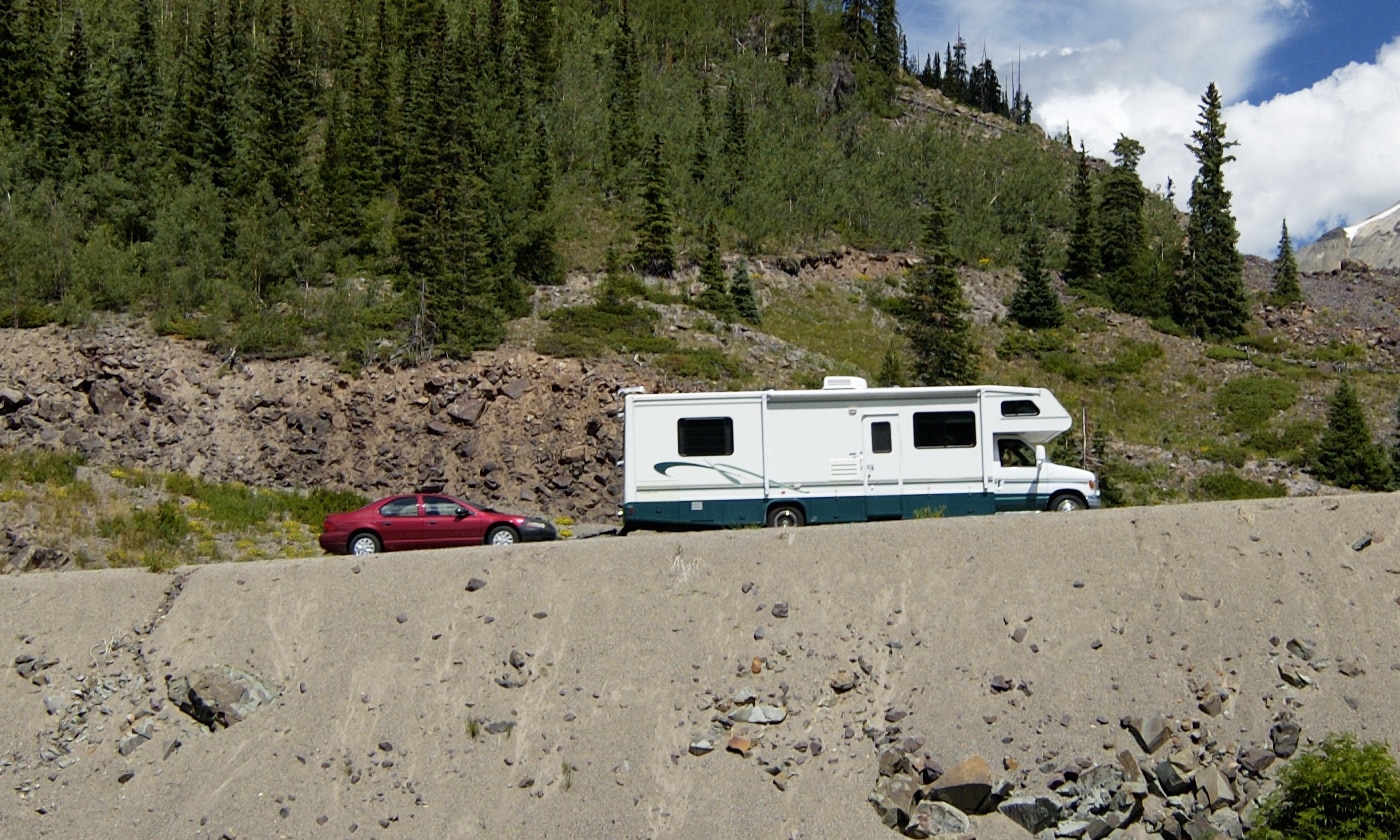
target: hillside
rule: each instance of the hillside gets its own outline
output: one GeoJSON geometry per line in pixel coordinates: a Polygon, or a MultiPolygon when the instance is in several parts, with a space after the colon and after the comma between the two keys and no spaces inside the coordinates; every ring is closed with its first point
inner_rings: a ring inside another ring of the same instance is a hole
{"type": "MultiPolygon", "coordinates": [[[[195,342],[153,336],[141,323],[116,319],[90,327],[0,331],[0,449],[78,453],[89,465],[67,486],[7,482],[0,497],[5,527],[2,557],[17,568],[168,564],[314,554],[318,522],[276,518],[234,528],[208,520],[198,500],[186,497],[178,510],[193,523],[190,535],[165,546],[126,545],[103,522],[120,523],[166,499],[163,474],[270,489],[350,491],[371,498],[429,483],[497,507],[606,528],[620,500],[618,388],[642,386],[654,391],[736,387],[805,387],[831,372],[875,376],[893,327],[880,302],[898,291],[911,256],[843,251],[791,261],[753,262],[758,297],[768,313],[763,328],[719,324],[680,302],[649,304],[661,319],[656,329],[685,352],[659,357],[607,352],[590,359],[551,358],[532,349],[551,323],[537,316],[510,324],[511,343],[468,360],[373,366],[357,373],[343,372],[324,359],[243,359],[195,342]],[[703,353],[718,354],[730,370],[718,381],[682,364],[703,353]]],[[[1394,422],[1397,279],[1384,271],[1303,276],[1307,307],[1257,308],[1258,334],[1231,345],[1213,345],[1156,331],[1146,321],[1079,304],[1071,329],[1030,334],[1004,323],[1004,302],[1016,282],[1011,273],[970,269],[962,274],[983,349],[984,380],[1051,387],[1080,417],[1056,457],[1071,464],[1083,457],[1084,420],[1104,443],[1091,465],[1116,484],[1120,503],[1176,502],[1239,493],[1296,495],[1329,492],[1304,471],[1301,450],[1317,434],[1338,367],[1351,370],[1377,437],[1387,439],[1394,422]]],[[[599,279],[579,275],[537,299],[537,312],[589,304],[597,294],[599,279]]],[[[1253,262],[1246,279],[1257,290],[1268,285],[1268,265],[1253,262]]],[[[693,271],[673,281],[671,294],[696,281],[693,271]]]]}
{"type": "MultiPolygon", "coordinates": [[[[1214,810],[1197,816],[1190,795],[1168,803],[1154,784],[1124,794],[1127,838],[1187,820],[1239,829],[1235,810],[1270,788],[1292,735],[1304,747],[1335,731],[1384,740],[1398,731],[1400,504],[1393,495],[1357,495],[1104,511],[1074,516],[1021,516],[582,540],[508,548],[200,566],[169,574],[122,570],[0,577],[0,628],[7,664],[0,676],[0,833],[7,837],[617,837],[896,838],[867,799],[901,756],[944,775],[980,756],[985,776],[964,766],[961,798],[1006,780],[1002,793],[1068,800],[1075,777],[1129,792],[1121,766],[1211,792],[1214,810]],[[211,731],[177,708],[171,695],[222,673],[267,693],[258,705],[208,693],[229,724],[211,731]],[[1157,715],[1167,742],[1148,751],[1129,725],[1153,740],[1157,715]],[[745,706],[782,720],[745,724],[745,706]]],[[[1020,840],[1032,836],[1007,816],[973,816],[979,840],[1020,840]]]]}

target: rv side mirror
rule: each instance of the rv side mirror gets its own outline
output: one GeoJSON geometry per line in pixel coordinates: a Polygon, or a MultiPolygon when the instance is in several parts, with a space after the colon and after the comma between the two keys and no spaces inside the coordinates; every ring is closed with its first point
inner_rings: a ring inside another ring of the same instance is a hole
{"type": "Polygon", "coordinates": [[[1047,461],[1045,445],[1036,445],[1035,452],[1036,466],[1038,467],[1047,461]]]}

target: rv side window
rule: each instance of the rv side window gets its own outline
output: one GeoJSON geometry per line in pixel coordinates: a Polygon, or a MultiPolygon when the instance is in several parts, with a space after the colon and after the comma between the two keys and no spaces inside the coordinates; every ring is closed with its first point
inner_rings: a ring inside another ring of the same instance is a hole
{"type": "Polygon", "coordinates": [[[1001,416],[1006,417],[1022,417],[1039,416],[1040,412],[1037,404],[1031,400],[1006,400],[1001,403],[1001,416]]]}
{"type": "Polygon", "coordinates": [[[887,421],[879,421],[871,424],[871,449],[873,453],[883,454],[892,453],[892,430],[891,423],[887,421]]]}
{"type": "Polygon", "coordinates": [[[681,418],[677,423],[679,455],[687,457],[725,456],[732,455],[734,450],[732,418],[721,417],[719,418],[681,418]]]}
{"type": "Polygon", "coordinates": [[[947,412],[915,412],[913,421],[914,444],[916,448],[937,448],[972,447],[977,444],[975,418],[973,411],[949,411],[947,412]]]}

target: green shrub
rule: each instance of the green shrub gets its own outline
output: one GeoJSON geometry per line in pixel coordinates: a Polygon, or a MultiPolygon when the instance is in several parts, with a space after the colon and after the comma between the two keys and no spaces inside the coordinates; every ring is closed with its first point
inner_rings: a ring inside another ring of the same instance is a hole
{"type": "Polygon", "coordinates": [[[702,348],[694,350],[667,354],[657,359],[657,364],[665,370],[678,377],[704,379],[719,382],[741,380],[748,376],[748,370],[741,362],[716,349],[710,348],[702,348]]]}
{"type": "Polygon", "coordinates": [[[1333,339],[1326,345],[1315,348],[1310,355],[1315,361],[1333,363],[1351,363],[1365,361],[1365,352],[1363,348],[1353,343],[1333,339]]]}
{"type": "Polygon", "coordinates": [[[152,509],[135,511],[129,516],[118,516],[99,520],[97,529],[100,536],[117,541],[122,548],[147,553],[178,547],[192,530],[190,522],[177,501],[165,500],[152,509]]]}
{"type": "Polygon", "coordinates": [[[1216,406],[1224,419],[1227,430],[1233,432],[1253,431],[1261,427],[1278,412],[1287,409],[1296,403],[1300,390],[1296,382],[1271,376],[1248,375],[1233,379],[1220,388],[1215,397],[1216,406]]]}
{"type": "Polygon", "coordinates": [[[656,311],[627,302],[614,300],[606,304],[558,309],[546,315],[551,330],[535,342],[539,352],[554,356],[587,357],[600,355],[605,349],[620,352],[660,353],[673,351],[676,345],[673,339],[655,335],[655,326],[661,317],[656,311]]]}
{"type": "Polygon", "coordinates": [[[1197,483],[1198,496],[1203,500],[1214,501],[1281,497],[1286,495],[1286,487],[1244,478],[1232,472],[1203,475],[1197,483]]]}
{"type": "Polygon", "coordinates": [[[1010,329],[997,347],[997,355],[1003,358],[1025,357],[1038,359],[1050,352],[1065,350],[1068,346],[1067,333],[1061,329],[1032,330],[1010,329]]]}
{"type": "Polygon", "coordinates": [[[1400,770],[1385,744],[1374,742],[1358,747],[1352,734],[1328,735],[1319,746],[1300,755],[1280,771],[1278,787],[1258,809],[1255,829],[1250,832],[1250,840],[1392,840],[1400,835],[1400,770]]]}
{"type": "Polygon", "coordinates": [[[1142,372],[1150,362],[1163,358],[1166,353],[1161,345],[1153,341],[1139,341],[1132,339],[1121,339],[1115,349],[1109,353],[1110,361],[1097,366],[1097,378],[1110,381],[1131,378],[1142,372]]]}
{"type": "Polygon", "coordinates": [[[86,462],[82,455],[75,453],[63,453],[38,450],[20,449],[7,452],[0,452],[0,480],[12,480],[33,484],[70,485],[76,483],[76,468],[86,462]]]}
{"type": "Polygon", "coordinates": [[[369,501],[357,493],[318,488],[305,494],[293,492],[250,488],[238,483],[214,483],[183,474],[173,474],[166,477],[165,488],[168,493],[189,498],[197,502],[196,511],[204,517],[219,524],[235,528],[250,528],[284,517],[318,528],[327,513],[357,509],[369,501]]]}
{"type": "Polygon", "coordinates": [[[1322,422],[1310,420],[1302,420],[1287,424],[1280,430],[1266,429],[1258,430],[1248,435],[1244,442],[1247,447],[1267,457],[1281,459],[1300,466],[1309,449],[1314,445],[1323,429],[1322,422]]]}

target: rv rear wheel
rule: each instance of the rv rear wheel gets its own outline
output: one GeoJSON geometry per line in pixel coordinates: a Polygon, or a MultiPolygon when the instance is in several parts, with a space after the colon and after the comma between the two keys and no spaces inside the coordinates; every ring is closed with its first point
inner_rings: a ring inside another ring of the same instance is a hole
{"type": "Polygon", "coordinates": [[[766,523],[767,527],[790,527],[794,528],[801,527],[805,524],[805,518],[802,511],[799,507],[790,505],[780,505],[769,510],[766,523]]]}
{"type": "Polygon", "coordinates": [[[1072,512],[1086,509],[1087,505],[1080,497],[1072,493],[1062,493],[1052,498],[1048,510],[1055,512],[1072,512]]]}

